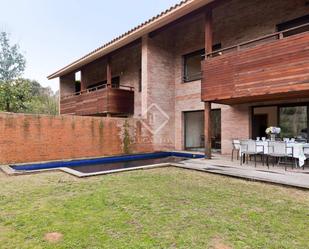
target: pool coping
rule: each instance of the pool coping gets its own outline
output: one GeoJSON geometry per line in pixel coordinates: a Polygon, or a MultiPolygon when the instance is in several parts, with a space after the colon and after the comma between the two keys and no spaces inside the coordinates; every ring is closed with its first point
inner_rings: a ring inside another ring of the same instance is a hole
{"type": "Polygon", "coordinates": [[[162,163],[158,164],[155,164],[142,166],[138,166],[129,168],[117,169],[105,171],[101,171],[90,173],[83,173],[79,171],[69,168],[65,167],[53,168],[49,169],[29,170],[17,170],[13,169],[10,165],[0,165],[0,170],[1,170],[6,174],[10,176],[17,176],[35,174],[47,172],[62,172],[67,173],[76,177],[81,178],[95,176],[111,174],[124,172],[128,171],[141,170],[157,168],[162,167],[170,167],[172,163],[162,163]]]}
{"type": "Polygon", "coordinates": [[[18,171],[26,171],[31,172],[39,170],[76,167],[85,165],[100,164],[104,164],[115,163],[119,162],[132,161],[146,159],[152,159],[164,157],[179,157],[191,159],[200,158],[204,158],[204,155],[199,153],[186,152],[176,151],[154,151],[156,152],[151,152],[134,154],[130,154],[114,156],[110,156],[98,157],[81,159],[61,160],[45,161],[30,163],[32,162],[23,163],[9,164],[9,168],[10,167],[18,171]]]}

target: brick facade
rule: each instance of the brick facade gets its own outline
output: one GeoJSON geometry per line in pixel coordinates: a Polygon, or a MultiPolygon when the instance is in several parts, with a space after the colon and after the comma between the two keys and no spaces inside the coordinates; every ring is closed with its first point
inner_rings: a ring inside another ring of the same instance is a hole
{"type": "Polygon", "coordinates": [[[6,114],[4,113],[0,115],[0,163],[19,163],[68,159],[91,157],[97,157],[120,154],[146,152],[153,151],[152,141],[152,137],[147,130],[141,128],[140,120],[132,119],[108,118],[80,117],[76,116],[48,116],[38,115],[6,114]]]}
{"type": "MultiPolygon", "coordinates": [[[[174,114],[170,110],[171,118],[170,122],[174,122],[174,127],[169,131],[174,133],[174,149],[179,150],[184,149],[184,123],[183,116],[184,112],[189,111],[203,110],[204,106],[201,100],[201,80],[185,83],[183,81],[183,55],[199,50],[204,48],[204,18],[203,14],[198,14],[184,21],[178,23],[156,34],[155,38],[160,44],[164,44],[159,50],[148,52],[148,56],[147,60],[152,60],[151,56],[158,57],[168,53],[170,62],[161,63],[159,60],[156,65],[152,65],[150,69],[147,68],[147,74],[155,75],[155,78],[148,78],[147,85],[148,91],[153,91],[151,85],[162,86],[159,90],[154,90],[162,96],[168,96],[167,90],[171,87],[171,81],[170,77],[174,78],[174,98],[170,97],[170,102],[174,102],[174,114]],[[162,65],[167,70],[174,75],[167,77],[162,75],[162,65]],[[161,85],[165,82],[164,86],[161,85]]],[[[214,44],[221,43],[221,47],[226,47],[277,31],[276,30],[276,24],[304,15],[308,13],[308,7],[305,7],[305,0],[262,1],[256,0],[250,1],[232,0],[215,9],[213,14],[214,22],[214,44]]],[[[236,106],[229,106],[213,104],[212,109],[221,109],[222,153],[227,155],[231,150],[231,140],[234,138],[249,138],[251,134],[250,127],[250,105],[236,106]]],[[[168,109],[172,109],[171,104],[168,109]]]]}
{"type": "Polygon", "coordinates": [[[142,75],[144,76],[143,83],[146,81],[147,88],[143,87],[142,96],[143,94],[143,107],[142,105],[143,114],[151,115],[156,117],[158,121],[154,128],[155,130],[160,127],[160,118],[164,119],[164,115],[167,115],[168,120],[167,124],[159,130],[155,131],[154,140],[154,145],[157,150],[169,150],[174,149],[174,133],[173,133],[175,125],[174,120],[174,74],[173,53],[169,49],[172,45],[169,36],[163,36],[157,36],[153,38],[143,38],[143,51],[142,59],[146,60],[142,62],[143,68],[147,73],[142,75]],[[163,113],[158,110],[159,107],[163,113]]]}
{"type": "MultiPolygon", "coordinates": [[[[159,31],[152,35],[144,35],[140,44],[132,48],[127,48],[112,59],[113,76],[120,75],[121,84],[128,84],[135,87],[135,95],[134,118],[140,118],[152,104],[157,104],[169,117],[168,124],[153,136],[154,149],[173,149],[180,150],[184,149],[184,129],[183,114],[187,111],[203,110],[204,106],[201,100],[201,80],[183,83],[183,55],[199,50],[204,48],[205,39],[204,30],[204,14],[200,13],[184,19],[159,31]],[[140,76],[142,81],[142,92],[138,91],[140,76]]],[[[220,43],[223,48],[256,38],[276,31],[276,24],[308,14],[309,8],[306,0],[278,0],[270,1],[252,0],[248,1],[238,0],[231,0],[214,9],[213,16],[214,44],[220,43]]],[[[212,109],[221,109],[222,153],[230,153],[232,138],[249,138],[251,134],[250,127],[250,104],[239,106],[228,106],[213,104],[212,109]]],[[[88,69],[88,74],[94,74],[94,70],[98,70],[104,79],[106,72],[103,58],[102,62],[92,69],[88,69]]],[[[66,87],[61,87],[62,91],[67,91],[66,87]]]]}
{"type": "Polygon", "coordinates": [[[221,42],[223,48],[234,45],[260,37],[264,35],[270,34],[276,31],[276,25],[283,22],[302,16],[307,15],[309,11],[309,6],[306,4],[307,0],[274,0],[270,1],[252,0],[248,1],[238,0],[230,0],[214,9],[213,14],[214,44],[221,42]]]}

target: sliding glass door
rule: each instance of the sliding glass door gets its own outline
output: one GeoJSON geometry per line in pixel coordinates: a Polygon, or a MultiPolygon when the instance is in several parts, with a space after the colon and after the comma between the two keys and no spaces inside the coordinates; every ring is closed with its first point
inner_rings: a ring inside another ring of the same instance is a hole
{"type": "MultiPolygon", "coordinates": [[[[185,150],[200,150],[204,148],[204,111],[194,111],[190,112],[184,112],[184,127],[185,131],[184,135],[185,141],[185,150]]],[[[221,150],[221,109],[214,109],[211,113],[212,135],[211,139],[212,145],[212,149],[217,150],[221,150]]]]}
{"type": "Polygon", "coordinates": [[[308,108],[307,104],[302,106],[285,106],[279,107],[279,125],[281,128],[281,136],[283,137],[294,138],[302,140],[307,140],[308,138],[308,132],[307,128],[308,124],[308,108]]]}
{"type": "Polygon", "coordinates": [[[306,103],[303,104],[287,104],[267,106],[253,107],[252,128],[252,138],[261,137],[266,136],[265,129],[266,131],[266,127],[273,126],[277,126],[281,128],[280,138],[294,138],[300,141],[306,141],[309,139],[308,132],[309,105],[306,103]]]}
{"type": "Polygon", "coordinates": [[[184,114],[185,128],[185,149],[190,150],[196,150],[204,148],[204,112],[202,111],[195,111],[191,112],[187,112],[184,114]]]}

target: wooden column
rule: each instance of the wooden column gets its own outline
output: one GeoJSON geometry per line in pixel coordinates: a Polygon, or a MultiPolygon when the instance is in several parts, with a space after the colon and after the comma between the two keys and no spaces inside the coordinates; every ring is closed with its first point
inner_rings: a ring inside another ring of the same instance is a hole
{"type": "Polygon", "coordinates": [[[213,40],[213,36],[212,19],[212,9],[209,8],[205,10],[205,50],[206,54],[212,52],[213,40]]]}
{"type": "MultiPolygon", "coordinates": [[[[205,145],[205,157],[209,159],[211,159],[211,125],[211,102],[205,102],[204,113],[204,125],[205,145]]],[[[205,58],[207,61],[207,54],[212,52],[213,40],[212,18],[212,9],[208,7],[205,11],[205,58]]]]}
{"type": "Polygon", "coordinates": [[[204,126],[205,144],[205,156],[207,159],[211,159],[211,122],[211,102],[205,102],[204,111],[204,126]]]}
{"type": "Polygon", "coordinates": [[[112,87],[112,74],[111,63],[111,59],[112,58],[108,57],[107,62],[107,66],[106,70],[107,76],[107,86],[108,88],[112,87]]]}

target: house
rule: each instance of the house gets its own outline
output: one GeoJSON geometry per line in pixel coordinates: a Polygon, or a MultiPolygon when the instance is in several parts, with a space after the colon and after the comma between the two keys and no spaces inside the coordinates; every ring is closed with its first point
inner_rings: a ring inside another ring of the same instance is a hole
{"type": "Polygon", "coordinates": [[[282,135],[308,139],[309,107],[309,0],[185,0],[52,74],[48,78],[60,78],[60,114],[107,116],[130,118],[140,118],[145,113],[157,110],[165,115],[164,127],[155,132],[153,143],[157,144],[156,149],[196,150],[206,147],[206,153],[210,156],[210,148],[218,150],[225,154],[231,151],[231,139],[236,138],[263,137],[267,126],[278,125],[282,128],[282,135]]]}

